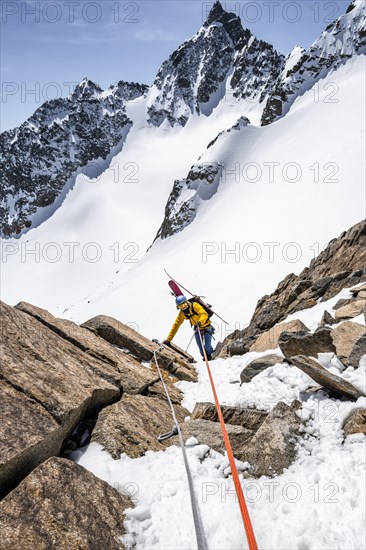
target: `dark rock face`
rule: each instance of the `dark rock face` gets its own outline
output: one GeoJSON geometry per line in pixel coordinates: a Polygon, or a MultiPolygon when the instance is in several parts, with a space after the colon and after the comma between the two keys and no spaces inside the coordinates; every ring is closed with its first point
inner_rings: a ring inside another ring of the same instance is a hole
{"type": "Polygon", "coordinates": [[[321,327],[311,334],[288,333],[286,332],[282,333],[279,339],[279,346],[285,357],[289,359],[295,355],[306,355],[316,357],[318,353],[331,352],[335,353],[336,349],[331,336],[331,329],[328,327],[321,327]]]}
{"type": "Polygon", "coordinates": [[[211,164],[198,164],[193,166],[185,179],[175,181],[165,209],[165,214],[163,222],[156,235],[155,240],[159,238],[164,239],[182,230],[194,220],[196,216],[198,203],[202,200],[209,200],[217,191],[221,174],[221,166],[217,163],[211,164]],[[187,194],[187,190],[190,190],[189,198],[184,198],[187,194]]]}
{"type": "Polygon", "coordinates": [[[361,283],[366,280],[366,222],[362,221],[343,233],[337,238],[332,240],[325,249],[297,276],[291,273],[278,285],[276,290],[270,295],[266,295],[259,300],[249,326],[228,336],[217,348],[215,355],[225,356],[234,354],[243,354],[249,351],[259,336],[264,332],[285,319],[289,315],[312,306],[318,302],[327,300],[339,293],[342,289],[361,283]]]}
{"type": "Polygon", "coordinates": [[[243,29],[240,19],[235,14],[226,12],[222,7],[220,2],[216,2],[202,28],[193,38],[183,43],[162,65],[155,80],[153,98],[148,108],[149,122],[159,126],[166,120],[172,125],[177,124],[184,126],[193,112],[208,116],[219,102],[224,99],[228,88],[235,98],[263,101],[264,97],[269,93],[271,86],[283,69],[284,57],[275,51],[271,45],[255,38],[248,29],[243,29]]]}
{"type": "Polygon", "coordinates": [[[288,69],[287,65],[273,86],[262,116],[262,125],[267,125],[286,114],[298,97],[302,95],[321,79],[325,77],[329,72],[338,68],[354,55],[364,54],[366,50],[366,4],[362,2],[352,2],[346,14],[330,24],[308,50],[304,51],[295,65],[288,69]]]}
{"type": "Polygon", "coordinates": [[[130,500],[80,466],[68,460],[52,458],[37,468],[11,493],[0,504],[0,529],[1,533],[0,550],[10,550],[32,548],[39,550],[48,550],[55,548],[74,550],[103,550],[107,548],[111,550],[121,550],[125,547],[119,539],[125,532],[123,524],[124,518],[124,511],[132,505],[130,500]]]}
{"type": "Polygon", "coordinates": [[[59,196],[66,184],[84,167],[85,173],[93,177],[100,175],[104,162],[115,147],[122,147],[123,142],[133,122],[126,116],[125,101],[141,97],[149,89],[142,85],[122,81],[111,87],[105,92],[90,80],[84,79],[67,99],[61,98],[45,102],[29,119],[18,128],[7,131],[0,135],[0,144],[2,155],[0,163],[1,183],[1,200],[0,213],[2,221],[1,234],[6,237],[18,234],[32,226],[32,219],[38,208],[52,205],[59,196]],[[99,161],[100,173],[94,166],[89,170],[85,168],[90,161],[99,161]]]}
{"type": "Polygon", "coordinates": [[[291,363],[299,368],[319,384],[339,397],[345,397],[351,400],[356,400],[364,394],[350,383],[342,378],[330,372],[314,360],[305,356],[298,355],[291,358],[291,363]]]}
{"type": "Polygon", "coordinates": [[[268,368],[277,364],[281,364],[284,360],[283,357],[273,354],[271,354],[254,360],[245,367],[241,373],[240,376],[241,383],[247,383],[251,381],[254,377],[268,368]]]}

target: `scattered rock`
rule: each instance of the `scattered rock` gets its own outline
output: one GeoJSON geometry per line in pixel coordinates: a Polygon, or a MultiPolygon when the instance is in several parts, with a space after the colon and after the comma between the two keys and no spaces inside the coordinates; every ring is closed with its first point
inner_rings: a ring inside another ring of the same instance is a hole
{"type": "Polygon", "coordinates": [[[356,287],[350,289],[350,291],[354,297],[356,297],[362,292],[366,292],[366,283],[362,283],[364,284],[359,285],[356,287]]]}
{"type": "Polygon", "coordinates": [[[295,356],[291,358],[291,363],[302,370],[316,382],[325,388],[330,390],[334,394],[340,397],[346,397],[347,399],[356,400],[364,394],[361,391],[354,387],[351,383],[332,373],[323,367],[316,361],[313,359],[301,355],[299,356],[295,356]]]}
{"type": "Polygon", "coordinates": [[[333,342],[336,348],[336,353],[341,362],[346,366],[350,366],[349,358],[357,341],[366,334],[366,330],[365,326],[350,321],[346,321],[334,328],[331,335],[332,335],[333,342]]]}
{"type": "MultiPolygon", "coordinates": [[[[199,419],[195,419],[183,423],[181,427],[184,440],[194,436],[200,444],[206,444],[211,448],[221,453],[225,453],[225,446],[221,429],[219,422],[214,422],[209,420],[199,419]]],[[[234,455],[239,458],[241,452],[253,436],[254,432],[238,425],[227,424],[226,428],[229,436],[234,455]]],[[[169,441],[176,443],[178,439],[177,436],[169,441]]]]}
{"type": "Polygon", "coordinates": [[[73,550],[89,549],[98,550],[121,550],[125,546],[118,540],[125,532],[123,523],[125,510],[132,506],[130,500],[80,466],[68,460],[57,458],[52,458],[39,466],[12,492],[0,503],[0,529],[1,533],[0,550],[27,549],[48,550],[54,548],[73,550]]]}
{"type": "MultiPolygon", "coordinates": [[[[122,349],[128,350],[131,354],[141,361],[153,361],[153,353],[157,347],[155,343],[143,336],[130,327],[111,317],[99,315],[82,324],[81,327],[94,330],[100,336],[113,345],[117,346],[122,349]]],[[[179,379],[193,381],[197,380],[197,374],[192,364],[173,349],[169,350],[165,348],[163,351],[159,351],[156,355],[160,367],[166,370],[179,379]]]]}
{"type": "Polygon", "coordinates": [[[261,334],[253,345],[251,346],[250,351],[263,352],[270,349],[274,349],[278,347],[278,342],[280,335],[284,332],[297,332],[302,331],[307,334],[308,329],[300,320],[294,320],[285,323],[281,323],[275,326],[269,330],[261,334]]]}
{"type": "MultiPolygon", "coordinates": [[[[269,414],[266,412],[251,408],[245,408],[225,406],[221,406],[223,417],[226,424],[237,425],[244,427],[249,430],[256,431],[264,421],[269,414]]],[[[212,403],[204,402],[200,402],[196,404],[191,416],[191,420],[201,419],[205,420],[209,420],[213,422],[218,422],[218,416],[216,406],[212,403]]]]}
{"type": "Polygon", "coordinates": [[[365,305],[365,300],[356,300],[342,306],[338,309],[337,309],[335,313],[335,317],[337,321],[344,319],[352,318],[357,316],[363,312],[365,305]]]}
{"type": "Polygon", "coordinates": [[[281,356],[272,354],[262,357],[258,358],[254,360],[245,367],[241,373],[240,376],[241,383],[246,383],[251,381],[254,377],[268,368],[277,364],[282,364],[285,359],[281,356]]]}
{"type": "Polygon", "coordinates": [[[354,302],[356,300],[353,298],[341,298],[343,299],[339,299],[333,307],[333,311],[334,310],[340,309],[339,308],[354,302]]]}
{"type": "MultiPolygon", "coordinates": [[[[130,395],[124,394],[119,402],[103,409],[99,415],[92,436],[92,441],[100,444],[117,460],[123,452],[132,458],[142,456],[147,450],[159,451],[172,444],[174,440],[170,439],[163,443],[158,442],[158,436],[171,430],[174,423],[166,398],[152,397],[146,397],[139,395],[130,395]]],[[[176,416],[180,424],[189,415],[188,411],[179,405],[175,405],[176,416]]]]}
{"type": "Polygon", "coordinates": [[[346,420],[344,424],[343,428],[345,435],[350,435],[356,433],[362,433],[366,435],[366,408],[361,408],[354,411],[346,420]]]}
{"type": "Polygon", "coordinates": [[[313,333],[309,333],[299,332],[301,333],[284,332],[280,335],[278,343],[281,350],[285,357],[288,359],[295,355],[304,355],[316,357],[318,353],[331,352],[335,352],[336,350],[331,335],[331,329],[328,327],[320,327],[313,333]]]}
{"type": "Polygon", "coordinates": [[[250,462],[253,469],[252,473],[255,477],[259,477],[263,475],[270,476],[281,474],[285,468],[288,468],[295,458],[296,454],[295,448],[301,422],[294,407],[290,407],[283,402],[279,402],[273,409],[253,437],[237,456],[241,460],[250,462]]]}
{"type": "Polygon", "coordinates": [[[337,322],[329,312],[325,310],[322,317],[320,324],[320,327],[324,327],[323,326],[336,324],[337,322]]]}

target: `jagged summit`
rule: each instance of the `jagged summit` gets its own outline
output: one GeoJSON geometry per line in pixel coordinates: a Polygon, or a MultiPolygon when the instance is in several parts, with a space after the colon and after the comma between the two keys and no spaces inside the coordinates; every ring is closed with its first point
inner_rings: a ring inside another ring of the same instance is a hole
{"type": "Polygon", "coordinates": [[[251,32],[247,29],[243,29],[240,17],[230,12],[225,11],[220,1],[217,1],[212,8],[203,26],[205,28],[206,28],[215,23],[220,23],[224,28],[232,40],[235,48],[237,50],[243,47],[246,42],[251,38],[251,32]]]}
{"type": "Polygon", "coordinates": [[[157,126],[168,120],[171,126],[177,124],[184,126],[193,114],[209,116],[225,96],[231,96],[233,101],[248,100],[252,103],[262,102],[269,92],[273,83],[282,71],[284,64],[284,56],[276,52],[272,46],[263,41],[256,39],[248,29],[244,29],[238,16],[224,10],[220,2],[215,2],[204,24],[192,38],[184,42],[162,65],[155,80],[148,103],[149,122],[157,126]]]}
{"type": "Polygon", "coordinates": [[[97,84],[92,81],[86,76],[75,88],[71,95],[71,99],[82,99],[89,98],[94,95],[102,93],[102,88],[97,84]]]}

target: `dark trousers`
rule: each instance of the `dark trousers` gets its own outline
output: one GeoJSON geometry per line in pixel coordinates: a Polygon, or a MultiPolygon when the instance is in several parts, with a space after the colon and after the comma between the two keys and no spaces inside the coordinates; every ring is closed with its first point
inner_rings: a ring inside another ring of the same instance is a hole
{"type": "MultiPolygon", "coordinates": [[[[205,350],[207,355],[211,355],[213,352],[212,343],[212,327],[208,327],[208,328],[203,330],[203,329],[200,330],[202,339],[203,341],[205,350]]],[[[201,343],[200,335],[197,328],[195,328],[195,339],[202,357],[204,357],[204,356],[201,343]]]]}

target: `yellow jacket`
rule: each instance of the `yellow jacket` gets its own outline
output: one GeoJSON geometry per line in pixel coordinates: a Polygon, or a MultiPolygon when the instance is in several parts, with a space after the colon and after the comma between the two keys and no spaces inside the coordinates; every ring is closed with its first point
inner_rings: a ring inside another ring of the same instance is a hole
{"type": "Polygon", "coordinates": [[[188,315],[189,317],[184,314],[183,311],[180,311],[177,317],[167,338],[168,342],[173,339],[182,323],[187,319],[190,321],[191,326],[196,326],[199,321],[201,328],[208,328],[211,324],[208,314],[200,304],[196,302],[190,303],[188,315]]]}

